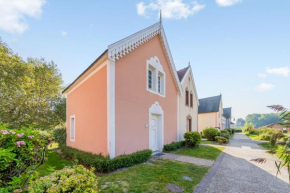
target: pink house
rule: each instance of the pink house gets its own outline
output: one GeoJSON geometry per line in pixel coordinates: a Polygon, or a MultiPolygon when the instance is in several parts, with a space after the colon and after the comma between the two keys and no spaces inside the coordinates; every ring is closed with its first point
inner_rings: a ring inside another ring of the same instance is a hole
{"type": "Polygon", "coordinates": [[[71,85],[66,88],[63,92],[67,99],[67,145],[87,152],[109,154],[111,158],[124,154],[129,154],[139,150],[148,149],[155,151],[162,151],[163,145],[177,140],[179,123],[178,118],[178,99],[182,94],[182,88],[175,67],[161,22],[160,22],[127,37],[109,46],[71,85]]]}

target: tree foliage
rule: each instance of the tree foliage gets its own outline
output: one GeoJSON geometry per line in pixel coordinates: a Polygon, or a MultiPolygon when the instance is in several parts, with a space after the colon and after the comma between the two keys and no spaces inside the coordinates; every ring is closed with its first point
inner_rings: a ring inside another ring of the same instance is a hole
{"type": "Polygon", "coordinates": [[[237,127],[240,128],[244,126],[245,122],[245,120],[241,118],[238,118],[236,124],[237,127]]]}
{"type": "Polygon", "coordinates": [[[0,101],[1,99],[0,108],[0,123],[8,124],[13,128],[32,126],[41,129],[47,129],[65,121],[65,101],[61,98],[62,82],[62,78],[60,73],[57,68],[57,66],[53,61],[47,62],[43,59],[36,59],[30,58],[26,61],[25,61],[11,50],[0,39],[0,101]]]}
{"type": "Polygon", "coordinates": [[[253,125],[256,129],[257,128],[274,123],[281,122],[281,120],[279,116],[280,115],[275,113],[271,113],[269,114],[251,114],[247,115],[246,120],[247,123],[253,123],[253,125]]]}

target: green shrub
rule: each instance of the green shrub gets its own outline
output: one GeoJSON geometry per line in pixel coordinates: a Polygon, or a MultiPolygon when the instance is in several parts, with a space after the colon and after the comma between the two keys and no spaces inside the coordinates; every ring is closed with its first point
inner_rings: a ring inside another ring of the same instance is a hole
{"type": "Polygon", "coordinates": [[[49,193],[60,192],[90,192],[95,193],[99,192],[98,183],[98,179],[93,172],[93,169],[89,170],[87,169],[83,166],[79,165],[76,165],[72,167],[74,168],[65,167],[64,169],[56,171],[47,176],[37,179],[29,184],[28,188],[28,192],[32,193],[45,192],[49,193]]]}
{"type": "Polygon", "coordinates": [[[166,152],[173,151],[181,148],[185,146],[185,141],[182,141],[178,142],[173,142],[169,144],[164,145],[163,151],[166,152]]]}
{"type": "Polygon", "coordinates": [[[190,131],[191,132],[186,132],[184,135],[185,142],[186,146],[191,147],[195,147],[200,145],[201,141],[201,136],[198,132],[194,132],[190,131]]]}
{"type": "Polygon", "coordinates": [[[254,129],[253,123],[245,123],[242,129],[243,132],[249,132],[253,127],[254,129]]]}
{"type": "Polygon", "coordinates": [[[259,135],[259,130],[258,130],[254,128],[250,128],[248,132],[250,133],[248,134],[254,134],[259,135]]]}
{"type": "Polygon", "coordinates": [[[59,145],[60,146],[65,146],[66,144],[66,137],[67,137],[66,133],[66,129],[61,128],[59,129],[55,129],[54,132],[54,139],[59,145]]]}
{"type": "Polygon", "coordinates": [[[226,129],[222,130],[221,131],[222,135],[223,133],[230,134],[230,131],[226,129]]]}
{"type": "Polygon", "coordinates": [[[270,141],[270,140],[272,136],[272,135],[266,133],[262,133],[264,134],[261,134],[260,139],[263,140],[270,141]]]}
{"type": "Polygon", "coordinates": [[[242,129],[241,128],[237,128],[233,130],[236,132],[234,133],[241,133],[242,131],[242,129]]]}
{"type": "Polygon", "coordinates": [[[219,131],[217,129],[213,128],[207,128],[203,130],[203,134],[207,140],[212,141],[214,141],[216,136],[220,135],[219,134],[219,131]]]}
{"type": "Polygon", "coordinates": [[[12,130],[2,129],[0,131],[0,192],[5,191],[1,189],[7,187],[7,190],[12,190],[22,185],[24,179],[20,179],[20,176],[25,177],[25,174],[29,173],[33,168],[45,161],[44,153],[47,145],[50,141],[47,137],[42,135],[38,132],[30,129],[24,129],[18,130],[16,129],[12,130]],[[10,186],[11,182],[15,185],[10,186]]]}
{"type": "Polygon", "coordinates": [[[62,152],[65,156],[74,160],[77,159],[80,163],[90,167],[94,167],[98,172],[107,172],[115,170],[119,168],[132,166],[146,161],[151,157],[152,151],[153,150],[145,150],[126,155],[122,155],[111,159],[107,156],[103,156],[102,154],[94,154],[87,152],[81,151],[70,147],[64,146],[62,146],[61,149],[62,152]]]}
{"type": "Polygon", "coordinates": [[[219,144],[228,143],[228,139],[224,137],[216,136],[215,139],[219,144]]]}
{"type": "Polygon", "coordinates": [[[235,135],[235,129],[231,129],[233,135],[234,133],[235,135]]]}
{"type": "Polygon", "coordinates": [[[230,136],[228,133],[221,133],[221,135],[220,136],[225,138],[229,140],[230,136]]]}
{"type": "Polygon", "coordinates": [[[288,133],[288,131],[287,130],[283,130],[283,133],[288,133]]]}

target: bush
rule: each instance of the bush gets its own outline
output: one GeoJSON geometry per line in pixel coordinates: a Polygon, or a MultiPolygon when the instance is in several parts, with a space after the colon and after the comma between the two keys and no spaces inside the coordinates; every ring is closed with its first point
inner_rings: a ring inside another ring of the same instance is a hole
{"type": "Polygon", "coordinates": [[[223,133],[230,134],[230,131],[228,130],[221,130],[222,135],[223,133]]]}
{"type": "Polygon", "coordinates": [[[265,133],[263,133],[260,137],[261,140],[271,141],[270,140],[272,136],[272,135],[265,133]]]}
{"type": "Polygon", "coordinates": [[[235,129],[231,129],[233,135],[234,133],[235,135],[235,129]]]}
{"type": "Polygon", "coordinates": [[[179,142],[173,142],[169,144],[165,145],[164,146],[163,151],[166,152],[172,151],[176,150],[185,146],[185,141],[181,141],[179,142]]]}
{"type": "Polygon", "coordinates": [[[200,145],[201,141],[201,136],[198,132],[194,132],[190,131],[191,132],[186,132],[184,135],[185,142],[186,146],[191,147],[195,147],[200,145]]]}
{"type": "Polygon", "coordinates": [[[259,135],[259,131],[258,130],[254,128],[250,128],[249,130],[249,134],[254,134],[259,135]]]}
{"type": "Polygon", "coordinates": [[[229,140],[230,136],[228,133],[221,133],[221,135],[220,136],[225,138],[229,140]]]}
{"type": "Polygon", "coordinates": [[[288,131],[287,130],[283,130],[283,133],[288,133],[288,131]]]}
{"type": "Polygon", "coordinates": [[[58,192],[90,192],[95,193],[99,192],[98,183],[98,179],[93,172],[93,169],[89,170],[84,167],[80,165],[77,165],[72,168],[65,167],[64,169],[56,171],[47,176],[37,179],[31,183],[28,187],[28,191],[31,193],[45,192],[49,193],[58,192]]]}
{"type": "Polygon", "coordinates": [[[216,136],[215,139],[219,144],[228,143],[228,139],[224,137],[216,136]]]}
{"type": "Polygon", "coordinates": [[[237,133],[241,133],[242,131],[242,129],[240,128],[234,129],[234,132],[237,133]]]}
{"type": "Polygon", "coordinates": [[[203,134],[207,140],[212,141],[214,141],[216,136],[220,135],[219,134],[219,131],[217,129],[213,128],[207,128],[203,130],[203,134]]]}
{"type": "Polygon", "coordinates": [[[61,128],[59,129],[55,129],[54,132],[54,139],[59,145],[60,146],[65,146],[66,144],[66,137],[67,137],[66,133],[66,129],[61,128]]]}
{"type": "MultiPolygon", "coordinates": [[[[12,190],[18,186],[22,186],[24,179],[19,179],[22,174],[24,175],[37,166],[45,161],[45,155],[46,145],[51,141],[47,137],[42,135],[38,132],[30,129],[14,130],[4,130],[4,129],[0,131],[0,187],[4,188],[9,187],[5,190],[12,190]],[[16,185],[13,181],[14,186],[7,186],[14,180],[18,183],[16,185]]],[[[0,192],[5,191],[0,188],[0,192]]]]}
{"type": "Polygon", "coordinates": [[[253,127],[254,129],[253,123],[245,123],[242,129],[243,132],[249,132],[253,127]]]}
{"type": "Polygon", "coordinates": [[[103,156],[102,154],[94,154],[87,152],[81,151],[70,147],[64,146],[62,146],[61,149],[63,155],[69,158],[73,159],[77,159],[80,163],[90,167],[94,167],[98,172],[107,172],[115,170],[119,168],[132,166],[146,161],[151,157],[152,151],[153,150],[145,150],[126,155],[122,155],[111,159],[107,156],[103,156]]]}

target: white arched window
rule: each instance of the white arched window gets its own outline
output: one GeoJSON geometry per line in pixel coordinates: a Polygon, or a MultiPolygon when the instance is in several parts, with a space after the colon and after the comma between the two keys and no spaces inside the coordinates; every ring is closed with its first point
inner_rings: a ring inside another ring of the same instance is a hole
{"type": "Polygon", "coordinates": [[[166,76],[162,66],[157,56],[154,57],[147,60],[147,86],[146,84],[147,91],[151,92],[158,95],[165,97],[166,80],[166,76]]]}

